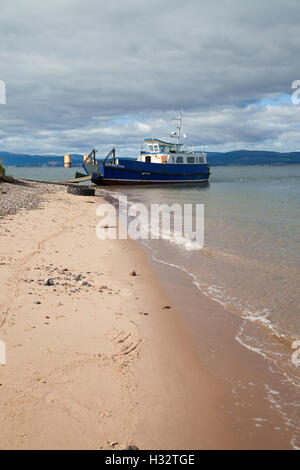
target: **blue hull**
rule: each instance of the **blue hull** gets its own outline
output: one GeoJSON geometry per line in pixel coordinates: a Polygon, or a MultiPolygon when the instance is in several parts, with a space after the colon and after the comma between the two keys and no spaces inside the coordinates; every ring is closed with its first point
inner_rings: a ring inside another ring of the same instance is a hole
{"type": "Polygon", "coordinates": [[[150,163],[127,159],[119,159],[119,165],[108,164],[100,165],[99,172],[93,173],[91,181],[97,185],[128,184],[164,184],[187,183],[200,183],[208,181],[210,172],[208,164],[170,164],[150,163]]]}

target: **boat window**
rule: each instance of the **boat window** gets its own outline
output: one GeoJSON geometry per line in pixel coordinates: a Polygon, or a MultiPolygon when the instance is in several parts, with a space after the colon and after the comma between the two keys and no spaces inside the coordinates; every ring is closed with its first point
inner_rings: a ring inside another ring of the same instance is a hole
{"type": "Polygon", "coordinates": [[[159,151],[159,146],[158,145],[154,145],[154,151],[158,151],[157,152],[159,151]]]}
{"type": "Polygon", "coordinates": [[[195,162],[195,158],[193,157],[187,157],[187,163],[194,163],[195,162]]]}
{"type": "Polygon", "coordinates": [[[177,157],[177,158],[176,162],[179,163],[183,163],[183,157],[177,157]]]}
{"type": "Polygon", "coordinates": [[[153,152],[153,145],[149,145],[148,148],[149,146],[149,151],[152,152],[153,152]]]}
{"type": "Polygon", "coordinates": [[[145,158],[145,162],[151,163],[151,156],[146,156],[145,158]]]}
{"type": "Polygon", "coordinates": [[[163,153],[165,150],[165,146],[160,146],[160,149],[163,153]]]}

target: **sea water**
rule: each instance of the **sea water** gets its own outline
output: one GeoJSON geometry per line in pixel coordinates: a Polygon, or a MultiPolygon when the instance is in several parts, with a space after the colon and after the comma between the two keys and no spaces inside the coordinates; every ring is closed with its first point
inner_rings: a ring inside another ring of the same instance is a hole
{"type": "Polygon", "coordinates": [[[151,203],[178,204],[204,204],[204,213],[205,235],[203,249],[195,247],[186,238],[175,243],[171,236],[170,243],[157,243],[154,239],[145,244],[152,247],[153,252],[164,261],[181,266],[193,274],[193,281],[197,281],[202,290],[213,298],[230,302],[241,309],[241,314],[257,315],[280,333],[300,338],[299,288],[300,278],[300,166],[242,166],[240,167],[213,167],[209,185],[150,187],[140,187],[136,186],[113,189],[114,193],[118,192],[127,195],[129,202],[139,201],[149,206],[151,203]]]}

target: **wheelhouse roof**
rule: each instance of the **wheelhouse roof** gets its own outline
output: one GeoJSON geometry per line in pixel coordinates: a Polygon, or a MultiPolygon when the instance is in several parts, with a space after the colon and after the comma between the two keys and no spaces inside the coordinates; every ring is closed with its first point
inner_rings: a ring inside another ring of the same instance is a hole
{"type": "Polygon", "coordinates": [[[168,142],[157,139],[144,139],[144,142],[149,143],[157,143],[170,146],[180,145],[184,145],[179,143],[179,144],[172,142],[168,142]]]}

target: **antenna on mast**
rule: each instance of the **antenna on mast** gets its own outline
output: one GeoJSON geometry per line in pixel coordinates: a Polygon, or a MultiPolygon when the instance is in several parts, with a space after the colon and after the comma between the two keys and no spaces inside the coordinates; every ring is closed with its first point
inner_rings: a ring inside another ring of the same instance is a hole
{"type": "Polygon", "coordinates": [[[182,119],[182,111],[181,113],[180,111],[179,116],[177,119],[178,122],[177,127],[177,144],[179,144],[180,136],[181,127],[182,119]]]}
{"type": "Polygon", "coordinates": [[[180,112],[178,118],[175,118],[173,119],[177,121],[177,127],[176,125],[177,131],[172,132],[170,136],[175,138],[176,136],[177,144],[179,144],[180,136],[181,127],[182,119],[182,112],[180,112]]]}

